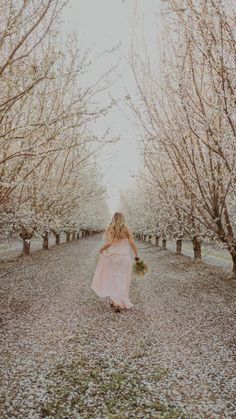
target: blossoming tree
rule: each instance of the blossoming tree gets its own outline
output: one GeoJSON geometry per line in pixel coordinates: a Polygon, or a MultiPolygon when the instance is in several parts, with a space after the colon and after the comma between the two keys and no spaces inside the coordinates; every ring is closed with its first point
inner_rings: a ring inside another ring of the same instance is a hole
{"type": "Polygon", "coordinates": [[[170,0],[164,3],[163,11],[165,32],[164,37],[164,46],[160,64],[161,74],[154,69],[150,56],[141,56],[133,44],[131,64],[137,85],[140,100],[138,104],[134,98],[130,98],[130,104],[139,121],[146,153],[145,162],[153,178],[161,189],[173,218],[172,227],[181,220],[182,230],[192,238],[196,256],[200,254],[201,239],[209,238],[216,243],[222,243],[228,250],[233,260],[233,270],[232,275],[236,278],[236,245],[235,214],[236,126],[235,110],[236,82],[235,40],[234,21],[235,5],[231,0],[224,2],[218,0],[195,2],[184,0],[170,0]],[[166,172],[159,173],[164,158],[171,167],[172,181],[167,180],[166,172]],[[153,165],[154,155],[156,160],[153,165]]]}

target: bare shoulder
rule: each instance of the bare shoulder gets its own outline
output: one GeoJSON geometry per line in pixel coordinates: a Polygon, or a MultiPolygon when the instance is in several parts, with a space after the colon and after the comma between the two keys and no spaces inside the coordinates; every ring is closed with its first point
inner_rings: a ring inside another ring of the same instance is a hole
{"type": "Polygon", "coordinates": [[[110,239],[106,232],[104,232],[102,238],[102,242],[105,244],[111,244],[110,241],[110,239]]]}
{"type": "Polygon", "coordinates": [[[103,232],[102,237],[102,239],[104,242],[107,241],[107,236],[106,232],[107,231],[103,232]]]}
{"type": "Polygon", "coordinates": [[[131,230],[129,228],[128,231],[128,239],[132,244],[134,241],[134,236],[131,230]]]}

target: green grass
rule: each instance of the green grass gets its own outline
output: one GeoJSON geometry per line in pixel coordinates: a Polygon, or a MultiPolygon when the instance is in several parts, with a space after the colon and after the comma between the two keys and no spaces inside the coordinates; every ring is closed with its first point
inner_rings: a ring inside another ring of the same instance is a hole
{"type": "Polygon", "coordinates": [[[71,362],[62,362],[56,365],[47,375],[47,401],[41,407],[41,416],[44,417],[61,419],[78,417],[86,419],[103,418],[113,419],[132,418],[140,418],[173,419],[184,418],[184,415],[177,409],[171,406],[166,406],[158,400],[155,391],[156,382],[162,380],[169,374],[168,370],[160,367],[156,367],[146,375],[140,371],[136,364],[136,360],[139,361],[139,357],[136,352],[145,353],[145,342],[139,342],[138,349],[126,361],[120,362],[114,359],[108,363],[102,358],[98,357],[97,359],[88,357],[83,351],[78,351],[71,362]],[[145,385],[148,380],[149,386],[145,385]],[[150,386],[154,389],[150,391],[150,386]]]}
{"type": "Polygon", "coordinates": [[[5,250],[10,250],[10,247],[8,245],[4,244],[0,244],[0,251],[5,250]]]}

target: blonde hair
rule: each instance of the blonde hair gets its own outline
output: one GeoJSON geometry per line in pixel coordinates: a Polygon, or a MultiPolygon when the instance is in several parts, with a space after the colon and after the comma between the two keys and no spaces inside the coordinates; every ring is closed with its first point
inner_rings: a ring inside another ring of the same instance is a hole
{"type": "Polygon", "coordinates": [[[116,242],[122,239],[131,239],[132,237],[132,233],[127,225],[123,214],[119,212],[116,212],[113,216],[111,222],[105,232],[107,238],[109,242],[116,242]]]}

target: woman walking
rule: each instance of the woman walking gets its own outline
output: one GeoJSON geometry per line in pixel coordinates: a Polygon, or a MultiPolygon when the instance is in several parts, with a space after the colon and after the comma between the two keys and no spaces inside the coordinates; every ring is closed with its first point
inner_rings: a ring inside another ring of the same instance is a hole
{"type": "Polygon", "coordinates": [[[105,233],[106,239],[106,243],[99,251],[101,255],[94,275],[91,287],[100,298],[110,297],[110,304],[117,311],[121,311],[121,309],[129,309],[134,307],[129,298],[129,289],[132,273],[132,265],[131,248],[135,256],[135,260],[138,260],[137,248],[134,241],[132,233],[126,223],[122,213],[117,212],[113,215],[112,220],[105,233]]]}

